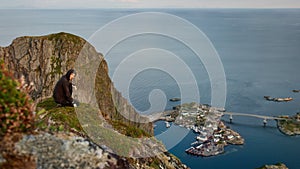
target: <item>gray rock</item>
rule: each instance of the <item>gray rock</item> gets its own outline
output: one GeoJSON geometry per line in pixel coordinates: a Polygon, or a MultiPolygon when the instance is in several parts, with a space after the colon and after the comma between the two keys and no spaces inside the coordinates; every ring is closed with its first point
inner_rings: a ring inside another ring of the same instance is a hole
{"type": "Polygon", "coordinates": [[[122,168],[122,166],[117,166],[120,164],[117,164],[121,159],[106,152],[98,146],[86,139],[81,137],[76,136],[60,135],[51,135],[47,133],[42,133],[38,135],[24,135],[20,141],[15,144],[16,149],[23,154],[30,154],[34,155],[37,159],[37,168],[100,168],[111,167],[122,168]]]}

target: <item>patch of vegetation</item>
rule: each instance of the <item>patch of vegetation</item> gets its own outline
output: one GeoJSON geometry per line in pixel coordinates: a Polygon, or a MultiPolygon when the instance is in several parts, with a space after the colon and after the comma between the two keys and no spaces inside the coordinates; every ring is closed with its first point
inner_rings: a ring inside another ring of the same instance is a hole
{"type": "Polygon", "coordinates": [[[37,128],[41,130],[56,132],[59,131],[76,131],[80,133],[83,133],[83,131],[80,123],[77,117],[74,107],[58,107],[56,103],[54,102],[53,98],[50,98],[38,103],[37,108],[38,109],[40,110],[38,114],[37,115],[37,128]]]}
{"type": "Polygon", "coordinates": [[[63,131],[64,132],[72,132],[91,139],[99,145],[106,145],[119,154],[126,156],[130,153],[132,149],[137,148],[142,145],[133,137],[141,137],[147,134],[142,130],[133,126],[129,126],[119,121],[115,121],[115,126],[121,128],[125,132],[121,134],[117,132],[111,127],[107,123],[101,116],[99,113],[99,111],[86,104],[82,103],[76,108],[70,107],[58,107],[52,98],[49,98],[39,103],[36,108],[41,112],[37,114],[37,128],[42,131],[57,132],[63,131]],[[130,136],[132,137],[125,136],[125,133],[130,136]]]}
{"type": "Polygon", "coordinates": [[[154,168],[155,169],[160,169],[160,165],[161,163],[159,159],[158,158],[154,158],[150,165],[150,167],[154,168]]]}
{"type": "Polygon", "coordinates": [[[19,81],[15,79],[10,71],[4,66],[4,62],[0,61],[0,101],[0,121],[1,119],[0,128],[0,137],[8,133],[19,132],[27,132],[32,130],[34,126],[34,117],[32,101],[27,93],[27,89],[24,83],[20,79],[19,81]]]}
{"type": "Polygon", "coordinates": [[[52,56],[51,58],[51,62],[50,67],[51,65],[51,70],[50,74],[53,76],[56,74],[62,75],[63,73],[61,69],[62,69],[62,65],[60,64],[62,64],[62,60],[58,57],[52,56]]]}
{"type": "Polygon", "coordinates": [[[53,56],[51,58],[51,75],[53,76],[57,74],[61,75],[63,71],[62,72],[62,62],[66,62],[63,65],[74,65],[75,62],[84,45],[86,44],[86,41],[80,37],[79,37],[75,35],[63,32],[59,32],[61,33],[57,33],[44,36],[41,38],[51,41],[52,45],[53,45],[54,49],[52,52],[53,56]]]}
{"type": "MultiPolygon", "coordinates": [[[[122,134],[135,138],[148,137],[152,137],[151,133],[145,132],[147,131],[140,128],[142,128],[140,124],[131,121],[125,118],[117,109],[118,105],[115,105],[112,98],[116,96],[112,96],[111,85],[112,85],[110,79],[108,75],[104,73],[97,73],[96,78],[95,85],[96,93],[95,93],[99,108],[100,108],[102,116],[107,120],[107,122],[113,126],[113,128],[122,134]]],[[[106,72],[107,67],[107,63],[104,60],[100,63],[98,72],[106,72]]],[[[121,108],[124,105],[120,105],[121,108]]],[[[135,113],[130,111],[129,111],[131,113],[135,113]]]]}
{"type": "Polygon", "coordinates": [[[143,130],[133,125],[128,124],[123,122],[119,120],[113,120],[112,122],[112,126],[121,133],[127,136],[135,138],[140,138],[145,136],[146,137],[151,137],[151,135],[143,130]]]}
{"type": "Polygon", "coordinates": [[[63,32],[58,33],[52,34],[45,36],[46,38],[47,36],[48,40],[53,41],[57,41],[55,42],[62,40],[67,40],[73,42],[75,44],[77,44],[81,42],[81,38],[72,34],[63,32]]]}

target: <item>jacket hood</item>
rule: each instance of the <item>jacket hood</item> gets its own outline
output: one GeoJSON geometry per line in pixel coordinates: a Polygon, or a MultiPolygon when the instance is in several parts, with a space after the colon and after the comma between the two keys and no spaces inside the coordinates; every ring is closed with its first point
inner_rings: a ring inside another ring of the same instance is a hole
{"type": "Polygon", "coordinates": [[[68,72],[66,74],[67,81],[68,80],[70,80],[70,76],[72,73],[76,74],[75,70],[73,69],[72,69],[68,70],[68,72]]]}

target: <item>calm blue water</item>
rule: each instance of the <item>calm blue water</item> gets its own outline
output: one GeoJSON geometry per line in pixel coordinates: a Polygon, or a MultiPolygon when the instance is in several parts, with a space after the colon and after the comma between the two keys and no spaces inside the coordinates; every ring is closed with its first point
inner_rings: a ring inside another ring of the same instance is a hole
{"type": "MultiPolygon", "coordinates": [[[[165,12],[178,16],[187,20],[203,31],[212,42],[219,54],[225,70],[227,86],[227,94],[225,108],[229,111],[268,115],[279,115],[283,114],[292,115],[300,111],[300,93],[292,93],[292,89],[300,89],[300,80],[299,76],[300,68],[300,9],[257,10],[253,9],[226,9],[218,10],[214,9],[190,10],[164,10],[147,10],[165,12]],[[264,94],[276,97],[294,97],[293,101],[286,103],[278,103],[268,102],[263,99],[264,94]]],[[[245,144],[241,146],[227,146],[225,154],[214,157],[204,158],[187,155],[184,151],[193,142],[196,135],[191,132],[176,146],[169,150],[186,164],[194,169],[202,168],[213,169],[232,168],[236,169],[245,168],[255,168],[267,164],[282,162],[292,169],[300,168],[300,162],[298,157],[300,150],[300,137],[289,137],[284,135],[277,130],[275,122],[269,121],[266,128],[262,128],[262,121],[254,118],[234,117],[234,123],[227,125],[237,131],[245,138],[245,144]]],[[[96,31],[109,22],[120,17],[142,11],[144,10],[0,10],[0,46],[8,46],[15,37],[26,35],[42,35],[61,31],[73,33],[87,39],[96,31]]],[[[152,48],[158,48],[171,51],[182,59],[195,75],[202,103],[210,103],[211,97],[211,90],[209,78],[204,65],[197,58],[194,54],[178,41],[164,36],[150,34],[129,38],[115,46],[106,57],[110,68],[110,75],[114,76],[114,71],[125,57],[138,50],[152,48]]],[[[160,107],[164,104],[161,99],[165,100],[166,104],[165,109],[169,109],[178,103],[167,102],[167,98],[180,96],[180,86],[190,87],[190,81],[178,84],[176,80],[167,73],[157,69],[148,69],[140,72],[132,79],[128,91],[121,91],[140,112],[148,110],[151,106],[149,99],[153,103],[152,107],[160,107]],[[155,89],[165,92],[163,96],[158,92],[150,93],[155,89]]],[[[158,122],[154,134],[159,134],[166,130],[163,122],[158,122]]],[[[127,31],[125,26],[111,31],[112,36],[118,32],[127,31]]],[[[172,65],[172,59],[168,59],[165,65],[172,65]]],[[[128,67],[133,67],[139,63],[132,62],[128,67]]],[[[144,62],[152,62],[150,55],[144,62]]],[[[228,121],[228,117],[223,117],[224,122],[228,121]]],[[[194,101],[187,97],[187,101],[194,101]]],[[[179,72],[180,77],[184,75],[179,72]]]]}

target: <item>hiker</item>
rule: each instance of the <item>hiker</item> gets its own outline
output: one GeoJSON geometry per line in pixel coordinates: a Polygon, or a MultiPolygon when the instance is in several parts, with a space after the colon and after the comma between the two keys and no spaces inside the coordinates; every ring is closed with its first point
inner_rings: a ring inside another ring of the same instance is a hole
{"type": "Polygon", "coordinates": [[[66,106],[77,107],[77,105],[72,97],[72,86],[73,88],[72,80],[75,78],[76,74],[75,70],[74,69],[70,69],[66,74],[62,76],[55,86],[53,93],[53,95],[54,101],[62,106],[66,106]]]}

